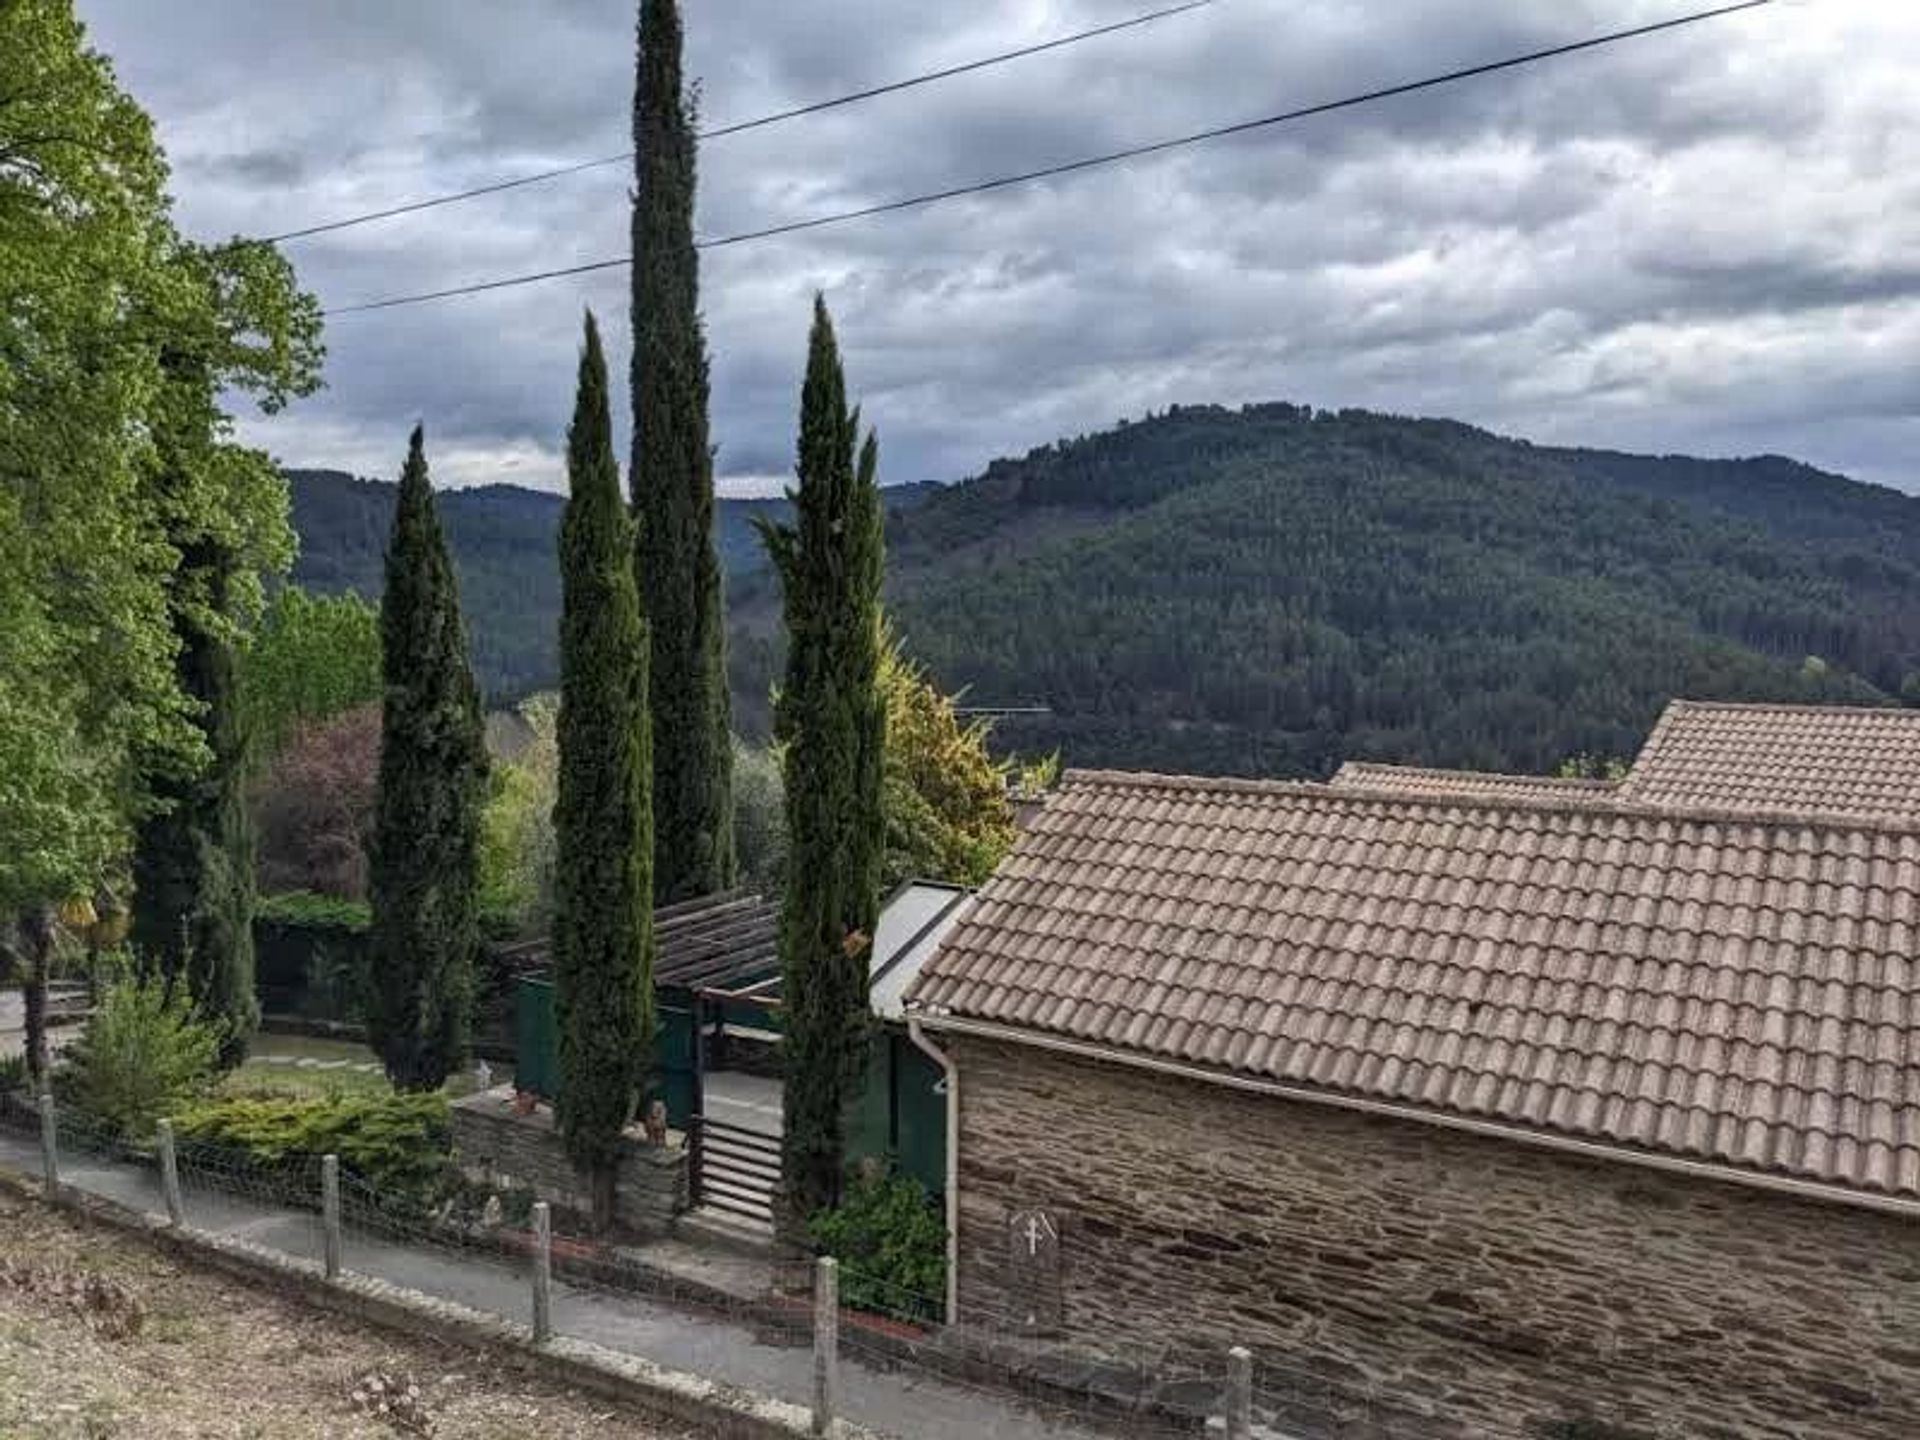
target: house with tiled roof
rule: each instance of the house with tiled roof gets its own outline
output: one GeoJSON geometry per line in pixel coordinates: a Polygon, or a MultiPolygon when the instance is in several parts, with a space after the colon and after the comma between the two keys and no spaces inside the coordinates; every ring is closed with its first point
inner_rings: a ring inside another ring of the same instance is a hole
{"type": "Polygon", "coordinates": [[[1815,810],[1920,821],[1920,710],[1908,709],[1712,703],[1676,700],[1666,709],[1619,787],[1622,797],[1651,805],[1801,812],[1815,810]]]}
{"type": "MultiPolygon", "coordinates": [[[[1665,791],[1637,764],[1646,792],[1598,784],[1347,769],[1330,785],[1071,772],[916,981],[908,1012],[951,1062],[955,1318],[1021,1316],[1035,1333],[1090,1350],[1151,1343],[1204,1358],[1234,1343],[1412,1408],[1436,1434],[1534,1434],[1586,1422],[1599,1434],[1887,1437],[1920,1435],[1920,822],[1883,802],[1884,780],[1828,792],[1721,790],[1714,805],[1665,791]]],[[[1726,787],[1730,776],[1807,773],[1805,739],[1739,766],[1723,729],[1718,748],[1676,745],[1662,762],[1726,787]]],[[[1793,734],[1872,735],[1879,754],[1894,753],[1877,718],[1783,722],[1793,734]]]]}

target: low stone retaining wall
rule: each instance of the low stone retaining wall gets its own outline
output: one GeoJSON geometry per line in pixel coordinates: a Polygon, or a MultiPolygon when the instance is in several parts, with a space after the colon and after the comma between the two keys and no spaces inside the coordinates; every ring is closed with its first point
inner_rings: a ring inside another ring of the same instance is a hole
{"type": "MultiPolygon", "coordinates": [[[[811,1414],[806,1408],[578,1340],[557,1336],[541,1345],[526,1327],[471,1308],[349,1272],[329,1282],[316,1262],[300,1260],[256,1244],[187,1227],[172,1227],[161,1218],[64,1186],[61,1203],[91,1219],[137,1235],[186,1260],[347,1316],[391,1330],[512,1354],[546,1377],[598,1393],[726,1440],[792,1440],[813,1435],[811,1414]]],[[[20,1194],[39,1196],[39,1185],[2,1167],[0,1183],[20,1194]]],[[[878,1433],[839,1419],[834,1432],[843,1440],[883,1440],[878,1433]]]]}
{"type": "MultiPolygon", "coordinates": [[[[457,1100],[450,1109],[452,1137],[457,1160],[470,1177],[489,1186],[523,1186],[555,1206],[584,1214],[591,1210],[591,1198],[563,1148],[550,1107],[540,1104],[525,1114],[515,1113],[513,1087],[502,1086],[457,1100]]],[[[643,1236],[663,1235],[688,1204],[688,1160],[686,1149],[671,1136],[665,1148],[649,1144],[641,1127],[629,1127],[616,1185],[615,1221],[620,1227],[643,1236]]]]}

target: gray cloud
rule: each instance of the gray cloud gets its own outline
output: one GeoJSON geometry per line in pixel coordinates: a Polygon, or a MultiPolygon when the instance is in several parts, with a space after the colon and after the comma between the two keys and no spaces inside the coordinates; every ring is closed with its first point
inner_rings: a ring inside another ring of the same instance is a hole
{"type": "MultiPolygon", "coordinates": [[[[1781,451],[1867,478],[1920,488],[1911,458],[1920,435],[1920,174],[1912,167],[1920,13],[1894,0],[1783,7],[1090,174],[705,255],[704,299],[714,360],[715,437],[729,484],[764,487],[788,468],[810,293],[826,289],[890,479],[960,478],[993,457],[1175,402],[1284,399],[1451,415],[1544,440],[1707,452],[1781,451]]],[[[199,234],[267,233],[626,147],[633,36],[630,0],[342,0],[327,7],[80,0],[97,39],[162,126],[183,221],[199,234]]],[[[1305,104],[1673,13],[1671,0],[1588,0],[1497,8],[1471,1],[1222,0],[1211,8],[1076,48],[705,146],[700,226],[710,236],[857,205],[1305,104]]],[[[246,431],[291,463],[393,472],[411,420],[426,419],[441,482],[557,485],[581,309],[595,306],[624,367],[625,277],[616,272],[333,322],[327,393],[246,431]]],[[[703,0],[689,7],[689,62],[714,125],[1132,13],[1145,0],[986,0],[974,6],[902,6],[891,0],[703,0]]],[[[616,167],[290,246],[307,284],[335,304],[617,255],[625,248],[627,172],[616,167]]]]}

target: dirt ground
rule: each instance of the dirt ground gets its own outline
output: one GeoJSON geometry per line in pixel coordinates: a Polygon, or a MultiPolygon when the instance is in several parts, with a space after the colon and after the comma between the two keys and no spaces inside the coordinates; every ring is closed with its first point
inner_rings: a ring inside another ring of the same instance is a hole
{"type": "Polygon", "coordinates": [[[192,1269],[127,1236],[49,1211],[34,1200],[0,1188],[0,1439],[145,1440],[315,1440],[351,1437],[433,1436],[440,1440],[602,1440],[700,1440],[700,1432],[687,1431],[540,1380],[505,1358],[358,1326],[255,1288],[192,1269]],[[401,1397],[381,1416],[382,1395],[401,1397]],[[411,1384],[419,1403],[404,1398],[411,1384]]]}

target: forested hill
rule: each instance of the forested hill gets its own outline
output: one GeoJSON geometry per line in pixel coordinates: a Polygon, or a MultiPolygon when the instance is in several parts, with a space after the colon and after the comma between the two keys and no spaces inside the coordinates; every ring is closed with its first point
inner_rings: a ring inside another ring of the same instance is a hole
{"type": "MultiPolygon", "coordinates": [[[[1266,405],[1236,410],[1192,406],[1037,450],[890,513],[890,607],[912,651],[979,704],[1049,706],[1050,718],[1005,722],[1000,738],[1025,750],[1062,746],[1070,763],[1267,774],[1314,773],[1349,755],[1428,763],[1543,770],[1572,753],[1631,754],[1668,696],[1870,701],[1920,689],[1920,501],[1779,459],[1707,461],[1537,447],[1450,422],[1266,405]]],[[[551,679],[554,500],[494,489],[444,496],[484,676],[497,692],[551,679]],[[493,545],[531,526],[516,517],[531,499],[545,507],[544,529],[506,574],[497,570],[493,545]]],[[[761,584],[736,579],[736,699],[744,719],[761,714],[774,669],[772,605],[761,584]]],[[[318,543],[296,485],[306,579],[339,584],[330,543],[318,543]]]]}
{"type": "MultiPolygon", "coordinates": [[[[458,570],[476,669],[491,696],[502,699],[553,686],[557,675],[557,623],[560,593],[556,546],[563,496],[506,485],[439,491],[437,502],[458,570]]],[[[304,586],[329,593],[349,590],[374,599],[382,587],[384,553],[397,487],[328,470],[288,470],[294,525],[301,542],[293,578],[304,586]]],[[[788,505],[781,499],[721,499],[717,505],[719,544],[723,563],[733,577],[747,576],[765,562],[754,524],[756,517],[784,517],[788,505]]],[[[907,486],[888,493],[894,507],[909,506],[937,486],[907,486]]]]}
{"type": "Polygon", "coordinates": [[[914,651],[983,704],[1047,704],[1053,718],[1005,726],[1002,739],[1027,747],[1060,744],[1073,762],[1262,774],[1316,773],[1345,756],[1495,768],[1546,769],[1573,753],[1631,754],[1668,696],[1870,701],[1897,695],[1920,664],[1920,501],[1775,458],[1725,462],[1547,449],[1449,422],[1271,406],[1185,408],[996,464],[892,522],[893,610],[914,651]]]}

